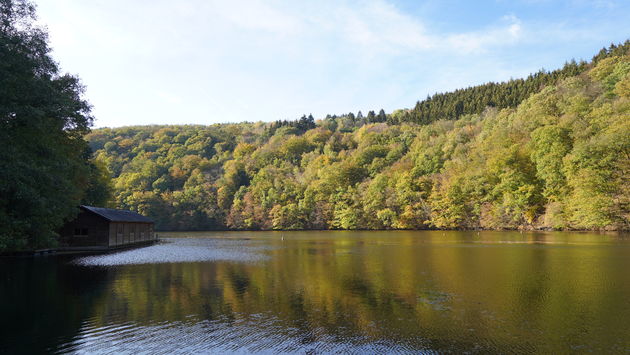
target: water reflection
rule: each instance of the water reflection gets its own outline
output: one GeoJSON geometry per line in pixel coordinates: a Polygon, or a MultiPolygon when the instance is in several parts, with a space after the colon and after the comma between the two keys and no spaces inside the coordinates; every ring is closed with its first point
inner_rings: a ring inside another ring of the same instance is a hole
{"type": "Polygon", "coordinates": [[[138,264],[146,264],[219,261],[221,260],[251,262],[260,260],[263,255],[253,252],[259,249],[264,249],[264,246],[256,247],[241,240],[222,240],[202,238],[173,239],[166,239],[156,245],[108,254],[88,256],[75,260],[75,264],[86,266],[114,266],[138,264]]]}
{"type": "Polygon", "coordinates": [[[271,351],[276,352],[399,352],[422,351],[521,352],[630,351],[630,302],[630,281],[625,272],[630,264],[630,244],[624,236],[581,233],[426,232],[257,232],[253,233],[190,233],[170,234],[169,244],[109,256],[103,259],[21,261],[3,265],[2,295],[3,315],[9,314],[11,321],[2,320],[1,350],[32,352],[36,350],[106,352],[114,351],[181,352],[271,351]],[[187,259],[181,253],[207,257],[187,259]],[[140,260],[145,262],[131,265],[128,260],[140,260]]]}
{"type": "Polygon", "coordinates": [[[84,321],[92,315],[96,301],[104,294],[113,277],[110,270],[96,269],[89,273],[68,265],[69,260],[62,258],[41,258],[37,259],[0,259],[0,353],[12,354],[16,353],[35,354],[53,351],[58,345],[72,340],[82,327],[84,321]]]}

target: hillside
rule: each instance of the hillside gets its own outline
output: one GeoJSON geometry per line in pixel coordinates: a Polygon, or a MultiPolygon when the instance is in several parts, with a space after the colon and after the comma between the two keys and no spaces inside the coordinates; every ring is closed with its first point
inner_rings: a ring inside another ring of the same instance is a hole
{"type": "Polygon", "coordinates": [[[505,83],[492,83],[447,94],[439,94],[417,104],[413,110],[399,110],[390,115],[380,114],[330,116],[315,123],[311,116],[292,122],[226,124],[207,126],[152,126],[97,129],[87,136],[97,161],[106,165],[113,177],[115,205],[155,217],[159,229],[176,230],[207,229],[368,229],[479,228],[629,229],[630,223],[630,58],[627,43],[601,51],[590,63],[570,63],[563,69],[505,83]]]}

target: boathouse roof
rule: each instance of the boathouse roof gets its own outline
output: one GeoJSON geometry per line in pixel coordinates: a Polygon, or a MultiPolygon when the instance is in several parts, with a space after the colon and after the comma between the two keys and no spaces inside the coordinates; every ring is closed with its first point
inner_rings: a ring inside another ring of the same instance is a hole
{"type": "Polygon", "coordinates": [[[153,223],[153,220],[138,213],[131,211],[106,208],[89,206],[81,205],[80,207],[85,210],[89,211],[98,215],[112,222],[134,222],[149,223],[153,223]]]}

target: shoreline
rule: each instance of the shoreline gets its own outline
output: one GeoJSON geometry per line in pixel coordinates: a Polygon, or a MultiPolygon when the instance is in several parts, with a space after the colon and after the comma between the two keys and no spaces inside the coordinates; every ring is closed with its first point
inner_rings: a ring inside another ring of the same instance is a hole
{"type": "Polygon", "coordinates": [[[38,249],[32,250],[32,249],[12,251],[0,252],[0,258],[10,258],[33,257],[58,256],[59,255],[81,255],[104,254],[112,252],[136,248],[153,245],[159,243],[160,239],[156,240],[147,241],[115,247],[92,246],[78,247],[63,247],[38,249]]]}
{"type": "MultiPolygon", "coordinates": [[[[209,230],[157,230],[156,233],[184,233],[213,232],[276,232],[280,233],[303,232],[402,232],[406,231],[427,232],[508,232],[532,233],[534,232],[557,233],[580,233],[609,234],[626,234],[630,235],[630,230],[620,229],[622,230],[572,230],[568,229],[564,230],[546,229],[305,229],[283,230],[263,230],[231,229],[213,229],[209,230]]],[[[159,237],[157,240],[116,247],[87,246],[85,247],[66,247],[31,249],[8,251],[0,251],[0,258],[27,257],[37,257],[59,255],[79,255],[102,254],[123,250],[147,246],[160,243],[159,237]]]]}

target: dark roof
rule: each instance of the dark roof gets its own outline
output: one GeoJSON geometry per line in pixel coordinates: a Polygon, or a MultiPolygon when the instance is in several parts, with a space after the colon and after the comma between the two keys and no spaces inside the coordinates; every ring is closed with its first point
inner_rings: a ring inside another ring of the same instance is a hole
{"type": "Polygon", "coordinates": [[[112,222],[134,222],[153,223],[153,220],[138,213],[130,211],[113,209],[81,205],[81,208],[94,213],[112,222]]]}

